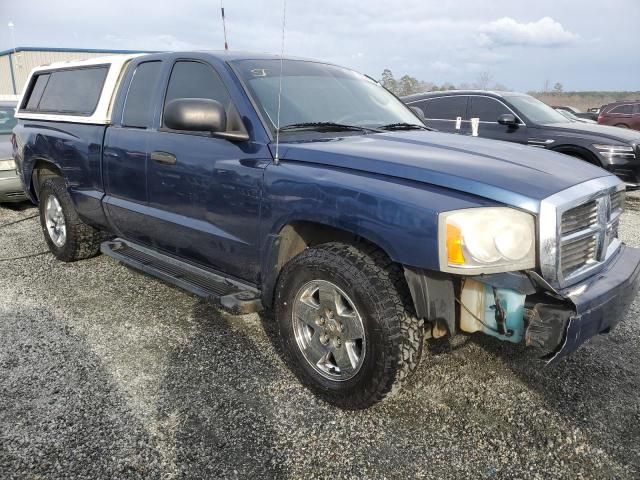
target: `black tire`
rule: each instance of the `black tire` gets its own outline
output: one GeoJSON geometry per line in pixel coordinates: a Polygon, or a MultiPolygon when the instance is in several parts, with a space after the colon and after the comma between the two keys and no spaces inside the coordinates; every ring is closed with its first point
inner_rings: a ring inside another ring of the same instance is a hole
{"type": "Polygon", "coordinates": [[[40,221],[44,236],[50,250],[60,261],[71,262],[92,257],[99,253],[102,236],[100,231],[84,223],[78,216],[66,187],[65,181],[59,177],[48,177],[41,183],[39,201],[40,221]],[[55,197],[62,208],[66,231],[66,238],[63,245],[58,246],[52,238],[47,227],[45,213],[47,202],[50,196],[55,197]]]}
{"type": "Polygon", "coordinates": [[[277,284],[275,298],[275,312],[284,352],[290,367],[303,384],[324,400],[340,408],[353,410],[366,408],[397,392],[407,382],[418,367],[423,352],[424,322],[416,318],[410,294],[404,278],[402,267],[394,263],[381,250],[369,245],[354,246],[340,243],[329,243],[308,249],[293,259],[284,267],[277,284]],[[302,286],[313,280],[328,281],[336,285],[348,295],[361,315],[367,342],[361,368],[354,377],[343,381],[330,380],[319,374],[305,358],[295,338],[293,316],[293,307],[297,294],[302,286]]]}
{"type": "Polygon", "coordinates": [[[629,129],[630,127],[628,125],[624,124],[617,124],[614,126],[621,128],[629,129]]]}

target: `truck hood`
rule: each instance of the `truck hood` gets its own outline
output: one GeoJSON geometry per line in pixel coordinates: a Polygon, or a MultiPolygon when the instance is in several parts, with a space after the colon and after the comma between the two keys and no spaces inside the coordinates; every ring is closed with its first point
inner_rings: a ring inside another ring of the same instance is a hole
{"type": "Polygon", "coordinates": [[[634,130],[605,125],[576,122],[567,122],[569,123],[549,124],[539,126],[544,129],[546,128],[553,129],[554,133],[565,132],[573,136],[578,135],[598,141],[597,137],[613,141],[613,143],[624,143],[637,145],[640,144],[640,132],[634,130]]]}
{"type": "Polygon", "coordinates": [[[426,183],[473,194],[502,203],[515,206],[534,212],[538,212],[540,200],[579,183],[611,174],[602,169],[565,155],[527,146],[460,135],[423,131],[408,131],[366,135],[346,136],[318,141],[280,144],[282,160],[309,162],[341,168],[346,168],[426,183]]]}

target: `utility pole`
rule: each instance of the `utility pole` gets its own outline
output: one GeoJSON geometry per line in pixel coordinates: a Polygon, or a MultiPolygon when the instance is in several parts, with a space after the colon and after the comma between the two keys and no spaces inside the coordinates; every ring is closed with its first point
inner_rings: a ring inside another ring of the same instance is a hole
{"type": "MultiPolygon", "coordinates": [[[[18,61],[16,49],[15,37],[14,32],[14,23],[11,21],[9,21],[8,25],[7,25],[11,33],[12,44],[13,52],[13,56],[16,62],[18,61]]],[[[17,94],[17,90],[16,86],[14,69],[13,65],[12,56],[10,53],[9,58],[9,65],[12,84],[13,94],[17,94]]]]}

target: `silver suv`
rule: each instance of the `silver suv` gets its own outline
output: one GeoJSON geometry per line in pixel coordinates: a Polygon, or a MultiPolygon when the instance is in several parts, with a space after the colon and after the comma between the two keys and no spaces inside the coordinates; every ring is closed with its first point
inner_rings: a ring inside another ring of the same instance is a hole
{"type": "Polygon", "coordinates": [[[12,150],[11,137],[12,129],[16,125],[17,121],[14,116],[17,101],[0,101],[0,203],[11,202],[16,202],[26,200],[26,195],[25,195],[15,169],[15,163],[12,157],[13,149],[12,150]]]}

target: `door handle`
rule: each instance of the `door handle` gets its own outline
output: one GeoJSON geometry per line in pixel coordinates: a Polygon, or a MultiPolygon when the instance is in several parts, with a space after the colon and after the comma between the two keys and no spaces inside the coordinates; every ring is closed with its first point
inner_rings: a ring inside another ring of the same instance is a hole
{"type": "Polygon", "coordinates": [[[170,153],[161,151],[155,151],[151,153],[151,159],[158,163],[169,165],[174,165],[177,161],[176,156],[170,153]]]}

